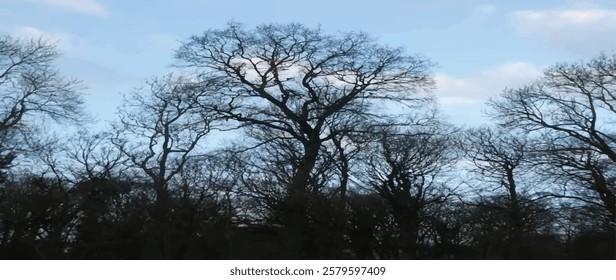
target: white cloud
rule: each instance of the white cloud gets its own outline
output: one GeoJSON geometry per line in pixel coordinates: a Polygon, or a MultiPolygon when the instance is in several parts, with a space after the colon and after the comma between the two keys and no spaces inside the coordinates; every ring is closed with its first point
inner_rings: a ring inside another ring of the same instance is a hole
{"type": "Polygon", "coordinates": [[[541,39],[547,42],[551,48],[563,48],[568,51],[584,54],[595,54],[600,51],[609,51],[613,49],[616,44],[616,10],[600,9],[562,9],[558,10],[526,10],[516,11],[511,13],[511,21],[515,31],[522,35],[541,39]]]}
{"type": "Polygon", "coordinates": [[[97,16],[104,16],[108,15],[108,10],[103,5],[98,2],[94,0],[30,0],[30,1],[48,5],[68,10],[75,12],[97,16]]]}
{"type": "Polygon", "coordinates": [[[616,11],[594,10],[585,10],[581,11],[571,10],[565,10],[557,14],[558,18],[562,21],[569,24],[578,25],[584,25],[588,24],[601,23],[601,21],[606,21],[609,23],[616,23],[616,11]]]}
{"type": "Polygon", "coordinates": [[[480,104],[486,101],[490,97],[497,95],[504,89],[508,87],[516,87],[532,81],[536,79],[540,76],[543,67],[523,62],[515,62],[501,65],[492,69],[488,69],[479,72],[467,77],[457,77],[445,74],[439,74],[435,76],[437,88],[435,94],[440,104],[444,106],[461,105],[480,104]]]}
{"type": "Polygon", "coordinates": [[[28,26],[19,26],[14,29],[14,34],[18,36],[19,37],[33,38],[40,37],[45,37],[40,29],[34,27],[28,26]]]}
{"type": "Polygon", "coordinates": [[[30,26],[20,26],[13,28],[11,33],[17,37],[26,38],[26,39],[35,38],[42,38],[49,41],[56,43],[58,48],[62,49],[66,49],[69,45],[73,39],[70,35],[64,32],[56,30],[42,30],[38,28],[30,26]]]}
{"type": "MultiPolygon", "coordinates": [[[[577,27],[587,27],[603,29],[613,27],[609,25],[616,24],[616,10],[587,9],[583,10],[550,10],[538,11],[528,10],[516,11],[511,14],[521,29],[520,31],[524,31],[528,32],[532,31],[530,27],[564,28],[577,27]]],[[[541,32],[541,30],[533,30],[537,32],[541,32]]]]}
{"type": "Polygon", "coordinates": [[[461,125],[474,125],[487,122],[487,120],[482,113],[485,109],[485,102],[491,97],[498,96],[505,88],[513,88],[521,86],[533,81],[540,77],[544,67],[523,62],[512,62],[503,64],[495,67],[476,72],[464,77],[458,77],[442,73],[435,76],[437,87],[434,93],[444,113],[451,122],[461,125]]]}

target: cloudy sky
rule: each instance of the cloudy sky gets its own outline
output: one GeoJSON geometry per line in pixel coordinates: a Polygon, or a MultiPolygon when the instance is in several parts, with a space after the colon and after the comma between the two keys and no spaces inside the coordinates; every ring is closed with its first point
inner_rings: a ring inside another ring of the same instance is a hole
{"type": "Polygon", "coordinates": [[[142,84],[145,79],[173,71],[171,67],[173,52],[181,40],[210,28],[223,28],[230,19],[251,27],[262,23],[282,23],[297,22],[314,27],[320,25],[326,32],[347,31],[366,31],[384,44],[404,47],[411,53],[418,53],[428,57],[438,64],[435,73],[438,88],[435,92],[445,113],[455,123],[472,125],[482,121],[481,112],[484,100],[497,94],[505,87],[514,87],[537,78],[545,66],[560,62],[574,62],[594,57],[602,51],[609,52],[616,50],[616,1],[534,1],[414,0],[345,1],[319,0],[305,1],[241,0],[229,1],[167,0],[134,1],[114,0],[0,0],[0,33],[24,37],[43,36],[56,40],[64,55],[58,64],[63,73],[83,81],[86,88],[88,107],[101,120],[112,119],[116,107],[121,101],[122,94],[142,84]]]}

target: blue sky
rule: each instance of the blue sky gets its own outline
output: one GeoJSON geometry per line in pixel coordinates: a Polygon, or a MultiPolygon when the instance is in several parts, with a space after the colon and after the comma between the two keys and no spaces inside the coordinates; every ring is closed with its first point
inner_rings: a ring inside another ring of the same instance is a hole
{"type": "Polygon", "coordinates": [[[251,27],[262,23],[282,23],[297,22],[310,26],[320,25],[326,32],[347,31],[364,31],[376,37],[381,43],[405,48],[411,53],[419,53],[432,59],[439,66],[434,70],[437,86],[435,93],[444,112],[454,123],[472,125],[482,121],[481,112],[484,100],[499,93],[503,88],[517,86],[537,78],[545,66],[560,62],[571,62],[590,58],[602,51],[616,51],[616,1],[453,1],[436,0],[424,1],[383,0],[377,1],[271,1],[208,1],[186,0],[163,1],[87,0],[0,0],[0,33],[23,37],[42,36],[57,40],[64,55],[59,61],[60,72],[84,81],[88,109],[102,121],[113,119],[116,106],[121,102],[123,94],[142,84],[145,79],[176,70],[171,67],[173,50],[179,46],[178,41],[211,28],[223,28],[230,19],[251,27]]]}

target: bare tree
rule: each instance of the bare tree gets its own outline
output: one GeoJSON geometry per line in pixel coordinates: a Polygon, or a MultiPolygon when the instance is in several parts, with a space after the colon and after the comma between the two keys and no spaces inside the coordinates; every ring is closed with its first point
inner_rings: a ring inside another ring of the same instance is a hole
{"type": "Polygon", "coordinates": [[[541,79],[527,86],[515,89],[508,89],[500,96],[490,101],[493,116],[502,126],[518,128],[540,135],[543,140],[539,145],[534,159],[543,165],[544,175],[548,175],[560,185],[568,181],[561,190],[561,196],[588,201],[589,195],[575,195],[590,190],[594,193],[594,201],[603,205],[614,220],[616,202],[614,188],[613,175],[616,169],[616,132],[614,124],[616,120],[616,54],[608,55],[603,54],[585,63],[559,64],[547,69],[541,79]],[[573,185],[573,192],[565,191],[573,185]]]}
{"type": "Polygon", "coordinates": [[[398,258],[408,258],[413,259],[419,257],[419,239],[422,225],[426,220],[427,208],[433,205],[444,203],[453,195],[454,188],[446,186],[443,176],[447,167],[455,164],[454,144],[450,129],[432,120],[423,127],[405,130],[386,129],[380,134],[365,161],[360,178],[368,186],[375,191],[390,204],[397,225],[399,229],[398,247],[404,254],[399,256],[397,250],[393,254],[398,258]]]}
{"type": "Polygon", "coordinates": [[[611,161],[616,162],[616,132],[613,125],[616,117],[616,54],[611,56],[602,55],[584,64],[559,64],[546,70],[540,80],[527,86],[515,89],[505,90],[503,94],[488,103],[493,108],[492,115],[501,125],[520,128],[530,131],[550,131],[562,137],[571,137],[607,156],[611,161]]]}
{"type": "Polygon", "coordinates": [[[115,136],[111,141],[123,154],[127,156],[134,166],[146,175],[152,182],[157,193],[157,200],[163,203],[168,199],[168,184],[183,168],[192,152],[196,150],[198,143],[210,132],[212,119],[207,113],[199,107],[198,97],[202,94],[203,87],[196,88],[185,78],[170,75],[148,82],[148,90],[136,90],[126,98],[125,103],[119,109],[120,122],[114,125],[115,136]]]}
{"type": "Polygon", "coordinates": [[[195,68],[202,76],[214,77],[225,83],[227,88],[212,94],[202,103],[203,107],[233,121],[239,127],[251,127],[266,128],[277,132],[273,136],[289,138],[301,145],[301,156],[288,187],[287,198],[288,217],[287,221],[289,253],[297,257],[302,255],[302,243],[308,198],[308,185],[323,143],[330,141],[339,133],[327,128],[337,116],[343,114],[370,119],[378,119],[386,112],[380,111],[377,105],[393,101],[399,104],[415,104],[420,98],[414,93],[432,86],[434,82],[428,74],[430,63],[424,58],[407,55],[403,50],[380,46],[364,33],[350,33],[335,35],[325,35],[318,29],[311,29],[297,24],[283,25],[262,25],[253,30],[247,30],[235,23],[231,23],[225,30],[209,30],[200,35],[191,37],[177,52],[176,56],[182,66],[195,68]]]}
{"type": "Polygon", "coordinates": [[[81,111],[83,102],[79,91],[79,82],[62,76],[54,66],[54,61],[60,56],[54,44],[43,39],[22,40],[13,38],[9,36],[0,36],[0,170],[8,168],[20,149],[24,148],[19,145],[24,142],[19,139],[28,128],[33,125],[32,117],[41,116],[57,121],[81,121],[83,116],[81,111]]]}
{"type": "Polygon", "coordinates": [[[76,181],[83,180],[108,179],[122,176],[123,171],[127,169],[127,158],[121,151],[111,144],[111,140],[115,135],[111,132],[101,132],[93,134],[86,130],[79,130],[73,138],[68,141],[63,151],[69,160],[66,169],[69,170],[76,181]]]}
{"type": "Polygon", "coordinates": [[[616,222],[616,169],[614,164],[608,157],[574,138],[553,137],[555,135],[544,134],[541,142],[533,154],[533,159],[537,167],[537,171],[546,181],[552,183],[552,188],[544,192],[544,195],[551,197],[577,200],[586,204],[590,207],[603,210],[593,211],[591,219],[597,221],[606,221],[613,228],[616,222]]]}
{"type": "MultiPolygon", "coordinates": [[[[524,200],[522,196],[521,175],[525,172],[523,163],[528,158],[529,148],[525,136],[514,135],[506,131],[487,127],[469,130],[465,133],[462,141],[466,159],[472,163],[471,170],[480,175],[479,182],[472,186],[478,189],[480,194],[490,190],[499,190],[504,191],[504,204],[496,206],[505,213],[510,229],[510,257],[516,259],[520,258],[520,251],[523,245],[524,235],[524,219],[522,215],[524,206],[524,200]]],[[[492,207],[497,204],[492,201],[483,202],[479,201],[479,206],[492,207]]]]}
{"type": "Polygon", "coordinates": [[[198,149],[198,145],[211,130],[212,118],[207,112],[199,107],[199,96],[207,93],[203,81],[199,88],[194,87],[191,81],[186,78],[169,75],[149,82],[147,90],[136,90],[126,98],[125,103],[119,109],[120,122],[114,125],[115,136],[111,141],[128,160],[135,169],[146,178],[151,185],[156,195],[154,206],[151,214],[157,228],[155,239],[160,252],[158,257],[165,258],[173,257],[166,243],[167,235],[171,229],[169,220],[171,196],[170,191],[170,184],[182,171],[186,164],[198,149]]]}

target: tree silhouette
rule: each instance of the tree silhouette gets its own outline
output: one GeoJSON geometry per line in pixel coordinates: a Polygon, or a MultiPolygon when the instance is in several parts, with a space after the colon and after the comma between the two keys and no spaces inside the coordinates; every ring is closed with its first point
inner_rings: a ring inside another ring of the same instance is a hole
{"type": "Polygon", "coordinates": [[[199,97],[208,93],[214,83],[205,85],[205,81],[201,81],[200,86],[196,88],[187,78],[170,76],[150,81],[148,92],[137,90],[129,96],[124,104],[119,110],[120,121],[114,127],[115,137],[111,139],[112,143],[125,155],[135,168],[145,175],[156,195],[156,205],[152,212],[152,218],[157,221],[156,225],[159,237],[158,241],[162,258],[170,258],[165,243],[165,237],[169,229],[169,211],[171,203],[170,184],[183,169],[203,138],[210,132],[212,119],[209,113],[199,106],[199,97]]]}
{"type": "Polygon", "coordinates": [[[83,101],[79,92],[79,82],[64,77],[55,69],[54,62],[59,56],[54,44],[43,39],[20,40],[9,36],[0,36],[0,182],[5,179],[4,171],[10,167],[14,159],[18,156],[20,151],[28,150],[26,146],[30,131],[33,127],[33,118],[39,116],[58,121],[79,121],[83,120],[82,105],[83,101]]]}
{"type": "Polygon", "coordinates": [[[364,33],[350,33],[333,36],[297,24],[283,25],[262,25],[253,30],[246,30],[239,24],[231,23],[225,30],[209,30],[200,35],[192,37],[175,53],[180,65],[193,68],[203,77],[214,78],[225,84],[227,89],[218,91],[201,100],[202,107],[232,121],[236,127],[254,127],[273,131],[272,139],[286,138],[297,143],[301,149],[299,159],[287,188],[286,207],[287,246],[291,257],[302,257],[306,248],[303,244],[309,200],[308,185],[323,143],[330,141],[340,132],[330,130],[329,126],[341,115],[377,120],[385,113],[376,109],[376,102],[393,101],[414,104],[419,99],[414,93],[431,86],[433,82],[428,73],[430,64],[426,59],[405,54],[403,50],[380,46],[364,33]]]}
{"type": "Polygon", "coordinates": [[[574,194],[567,191],[560,192],[560,196],[589,201],[587,195],[578,196],[586,190],[591,190],[610,215],[613,224],[616,217],[616,199],[613,173],[616,168],[616,133],[613,124],[616,113],[616,53],[609,56],[604,54],[584,63],[565,63],[556,65],[547,69],[539,81],[520,88],[505,90],[502,95],[488,102],[492,109],[491,113],[501,126],[519,128],[535,134],[540,133],[543,142],[538,149],[536,161],[545,164],[545,169],[551,169],[552,179],[556,178],[559,184],[567,189],[572,187],[574,194]],[[557,174],[553,174],[556,170],[560,170],[557,174]],[[562,183],[568,180],[573,182],[562,183]]]}
{"type": "MultiPolygon", "coordinates": [[[[377,136],[376,144],[365,164],[363,180],[389,203],[399,230],[398,247],[404,254],[399,258],[410,259],[419,258],[419,239],[422,225],[426,220],[426,211],[431,205],[445,203],[452,192],[439,177],[448,166],[453,166],[456,160],[452,150],[454,146],[450,129],[440,124],[434,119],[429,119],[417,128],[405,131],[391,130],[385,130],[377,136]]],[[[395,251],[394,256],[399,255],[395,251]]]]}
{"type": "Polygon", "coordinates": [[[223,29],[211,29],[188,39],[175,53],[180,73],[153,78],[127,94],[108,130],[88,131],[77,81],[63,77],[53,63],[59,56],[53,44],[41,39],[24,40],[0,36],[0,259],[615,259],[616,132],[614,128],[616,69],[616,56],[601,55],[585,63],[558,64],[548,69],[539,80],[518,88],[507,89],[488,103],[495,124],[461,129],[445,122],[428,91],[434,86],[430,60],[382,45],[364,33],[330,33],[296,24],[271,24],[249,29],[233,22],[223,29]],[[63,137],[48,133],[63,124],[63,137]]]}

